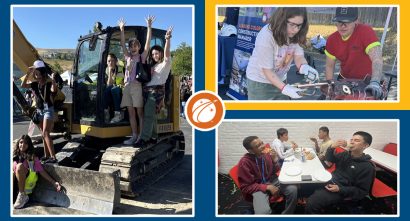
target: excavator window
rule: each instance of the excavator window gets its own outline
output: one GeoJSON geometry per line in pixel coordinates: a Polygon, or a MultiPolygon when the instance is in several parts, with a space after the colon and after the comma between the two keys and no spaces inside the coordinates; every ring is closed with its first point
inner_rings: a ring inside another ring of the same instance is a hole
{"type": "Polygon", "coordinates": [[[78,63],[76,81],[74,82],[75,86],[75,100],[76,98],[75,107],[75,120],[96,121],[97,105],[97,90],[99,67],[100,60],[103,46],[103,40],[99,38],[92,38],[82,42],[78,54],[78,63]]]}
{"type": "Polygon", "coordinates": [[[151,47],[155,45],[159,45],[163,47],[164,47],[164,43],[162,39],[154,36],[151,38],[150,47],[151,47]]]}
{"type": "Polygon", "coordinates": [[[99,36],[96,35],[92,36],[92,37],[90,41],[89,48],[90,51],[94,51],[97,45],[97,43],[96,45],[98,37],[99,36]]]}

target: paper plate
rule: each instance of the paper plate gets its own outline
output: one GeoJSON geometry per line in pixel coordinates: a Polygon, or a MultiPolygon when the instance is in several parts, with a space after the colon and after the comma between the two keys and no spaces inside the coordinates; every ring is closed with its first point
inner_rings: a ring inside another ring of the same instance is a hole
{"type": "Polygon", "coordinates": [[[286,169],[285,173],[290,176],[296,176],[300,174],[301,174],[302,171],[301,168],[297,167],[290,167],[286,168],[286,169]]]}
{"type": "Polygon", "coordinates": [[[319,181],[325,182],[329,181],[332,177],[331,173],[325,170],[321,170],[323,171],[316,171],[314,174],[314,178],[319,181]]]}

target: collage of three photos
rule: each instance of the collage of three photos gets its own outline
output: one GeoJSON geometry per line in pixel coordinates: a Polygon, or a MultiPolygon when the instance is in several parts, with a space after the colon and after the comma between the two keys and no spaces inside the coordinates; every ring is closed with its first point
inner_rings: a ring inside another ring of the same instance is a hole
{"type": "Polygon", "coordinates": [[[224,120],[217,129],[217,197],[217,215],[239,217],[260,215],[295,216],[320,214],[330,216],[377,216],[381,215],[394,216],[399,214],[399,178],[398,173],[399,157],[399,119],[348,119],[355,114],[339,111],[328,119],[315,119],[315,117],[324,118],[320,113],[308,113],[309,118],[303,119],[304,113],[286,113],[287,107],[293,110],[341,110],[348,105],[371,112],[373,103],[381,105],[400,102],[398,66],[399,11],[397,6],[368,6],[326,7],[321,5],[302,7],[267,7],[263,6],[217,7],[218,36],[217,41],[217,82],[218,94],[226,103],[244,110],[249,110],[245,105],[260,104],[262,110],[284,110],[279,113],[265,114],[273,118],[254,119],[263,116],[246,115],[252,118],[224,120]]]}

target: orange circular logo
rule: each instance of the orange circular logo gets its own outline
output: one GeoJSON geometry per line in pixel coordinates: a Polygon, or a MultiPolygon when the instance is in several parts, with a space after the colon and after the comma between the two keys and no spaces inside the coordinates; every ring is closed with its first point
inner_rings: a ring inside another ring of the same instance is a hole
{"type": "Polygon", "coordinates": [[[187,118],[188,122],[197,129],[203,131],[208,131],[213,129],[219,125],[224,117],[225,112],[225,108],[223,103],[220,97],[214,93],[209,91],[199,91],[189,98],[185,107],[185,111],[187,118]]]}

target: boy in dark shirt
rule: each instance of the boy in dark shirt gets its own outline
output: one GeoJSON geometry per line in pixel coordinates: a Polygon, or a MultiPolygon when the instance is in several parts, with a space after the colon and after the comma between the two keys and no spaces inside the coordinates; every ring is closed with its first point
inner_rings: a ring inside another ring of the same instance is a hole
{"type": "Polygon", "coordinates": [[[334,145],[327,150],[326,155],[326,160],[336,164],[336,169],[332,174],[332,179],[324,188],[318,189],[308,198],[306,208],[306,213],[311,214],[316,214],[321,213],[324,208],[337,203],[348,197],[353,200],[360,200],[369,194],[374,177],[375,171],[373,164],[370,161],[371,157],[362,152],[372,144],[372,137],[369,133],[361,131],[354,133],[350,142],[349,151],[345,151],[340,153],[336,153],[334,145]]]}

